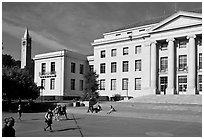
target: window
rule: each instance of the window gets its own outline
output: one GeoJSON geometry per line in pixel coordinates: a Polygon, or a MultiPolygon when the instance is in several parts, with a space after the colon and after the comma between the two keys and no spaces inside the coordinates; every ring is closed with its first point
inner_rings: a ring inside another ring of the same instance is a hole
{"type": "Polygon", "coordinates": [[[135,71],[141,71],[141,60],[135,60],[135,71]]]}
{"type": "Polygon", "coordinates": [[[117,63],[116,62],[112,62],[111,65],[111,73],[115,73],[117,69],[117,63]]]}
{"type": "Polygon", "coordinates": [[[75,73],[75,66],[76,64],[72,62],[71,65],[71,73],[75,73]]]}
{"type": "Polygon", "coordinates": [[[202,91],[202,75],[199,75],[199,91],[202,91]]]}
{"type": "Polygon", "coordinates": [[[94,65],[89,65],[89,68],[92,73],[94,70],[94,65]]]}
{"type": "Polygon", "coordinates": [[[198,43],[197,41],[198,46],[202,46],[202,38],[198,38],[198,43]]]}
{"type": "Polygon", "coordinates": [[[179,44],[179,48],[186,48],[188,41],[189,40],[180,40],[178,46],[179,44]]]}
{"type": "Polygon", "coordinates": [[[45,79],[41,79],[41,88],[42,86],[44,90],[45,88],[45,79]]]}
{"type": "Polygon", "coordinates": [[[79,83],[79,90],[82,91],[83,91],[83,80],[80,80],[79,83]]]}
{"type": "Polygon", "coordinates": [[[104,50],[102,51],[101,52],[101,58],[105,58],[105,50],[104,50]]]}
{"type": "Polygon", "coordinates": [[[140,54],[141,52],[141,45],[137,46],[135,46],[135,54],[140,54]]]}
{"type": "Polygon", "coordinates": [[[122,81],[122,90],[128,90],[128,78],[123,78],[122,81]]]}
{"type": "Polygon", "coordinates": [[[135,90],[141,90],[141,78],[135,78],[135,90]]]}
{"type": "Polygon", "coordinates": [[[80,64],[80,74],[83,74],[84,72],[84,65],[82,64],[80,64]]]}
{"type": "Polygon", "coordinates": [[[124,47],[126,48],[123,48],[123,55],[128,55],[128,47],[124,47]]]}
{"type": "Polygon", "coordinates": [[[51,62],[51,74],[55,73],[55,62],[51,62]]]}
{"type": "Polygon", "coordinates": [[[182,71],[187,70],[187,55],[180,55],[179,58],[179,70],[182,71]]]}
{"type": "Polygon", "coordinates": [[[132,34],[132,31],[128,32],[126,33],[128,34],[132,34]]]}
{"type": "Polygon", "coordinates": [[[116,34],[116,36],[120,36],[122,34],[116,34]]]}
{"type": "Polygon", "coordinates": [[[128,61],[123,61],[123,72],[128,72],[128,61]]]}
{"type": "Polygon", "coordinates": [[[42,63],[41,67],[41,71],[42,75],[45,75],[46,69],[46,63],[42,63]]]}
{"type": "Polygon", "coordinates": [[[71,79],[71,90],[75,90],[75,79],[71,79]]]}
{"type": "Polygon", "coordinates": [[[52,78],[50,80],[50,90],[54,90],[55,88],[55,80],[56,79],[52,78]]]}
{"type": "Polygon", "coordinates": [[[116,56],[117,50],[116,49],[112,49],[111,52],[111,57],[112,57],[116,56]]]}
{"type": "Polygon", "coordinates": [[[168,70],[168,57],[161,57],[160,60],[160,71],[162,72],[163,71],[164,72],[168,70]]]}
{"type": "Polygon", "coordinates": [[[116,79],[111,79],[111,90],[116,90],[116,79]]]}
{"type": "Polygon", "coordinates": [[[105,79],[101,79],[100,82],[100,90],[105,90],[105,79]]]}
{"type": "Polygon", "coordinates": [[[187,88],[187,76],[178,76],[179,92],[186,92],[187,88]]]}
{"type": "Polygon", "coordinates": [[[165,92],[166,94],[166,90],[168,82],[168,77],[164,76],[166,77],[160,77],[160,90],[161,92],[165,92]]]}
{"type": "Polygon", "coordinates": [[[105,63],[101,63],[103,64],[100,64],[100,73],[105,73],[105,63]]]}
{"type": "Polygon", "coordinates": [[[160,44],[160,49],[161,51],[168,50],[168,43],[167,42],[163,42],[161,43],[160,44]]]}
{"type": "Polygon", "coordinates": [[[202,53],[199,53],[199,69],[202,69],[202,53]]]}

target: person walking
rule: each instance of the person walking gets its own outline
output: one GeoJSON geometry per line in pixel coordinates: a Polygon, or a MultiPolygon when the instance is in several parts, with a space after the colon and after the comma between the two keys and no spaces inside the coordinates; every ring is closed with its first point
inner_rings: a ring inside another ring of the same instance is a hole
{"type": "Polygon", "coordinates": [[[4,127],[2,129],[2,137],[15,137],[15,129],[13,128],[15,121],[13,117],[8,117],[10,118],[5,118],[4,121],[4,127]]]}
{"type": "Polygon", "coordinates": [[[67,121],[68,119],[66,109],[66,105],[64,104],[62,108],[63,114],[63,116],[64,114],[67,121]]]}
{"type": "Polygon", "coordinates": [[[114,107],[111,105],[110,106],[111,109],[106,113],[109,114],[116,111],[114,107]]]}
{"type": "Polygon", "coordinates": [[[44,130],[45,132],[47,128],[50,128],[50,132],[53,132],[52,127],[52,122],[53,114],[51,110],[52,109],[48,109],[48,111],[45,115],[45,122],[47,123],[47,127],[44,128],[44,130]]]}
{"type": "Polygon", "coordinates": [[[18,111],[18,117],[19,115],[18,119],[21,120],[22,114],[22,105],[20,103],[18,106],[17,113],[18,111]]]}

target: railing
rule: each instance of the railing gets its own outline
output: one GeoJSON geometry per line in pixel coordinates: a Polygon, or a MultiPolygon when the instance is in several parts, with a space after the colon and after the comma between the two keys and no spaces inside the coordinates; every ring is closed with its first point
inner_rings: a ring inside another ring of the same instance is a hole
{"type": "Polygon", "coordinates": [[[184,73],[188,73],[188,67],[186,66],[184,67],[177,67],[177,72],[182,73],[183,72],[184,73]]]}
{"type": "Polygon", "coordinates": [[[56,71],[52,71],[50,72],[39,72],[39,76],[42,77],[55,77],[56,75],[56,71]]]}
{"type": "Polygon", "coordinates": [[[159,73],[168,73],[168,69],[167,68],[165,69],[159,69],[159,73]]]}

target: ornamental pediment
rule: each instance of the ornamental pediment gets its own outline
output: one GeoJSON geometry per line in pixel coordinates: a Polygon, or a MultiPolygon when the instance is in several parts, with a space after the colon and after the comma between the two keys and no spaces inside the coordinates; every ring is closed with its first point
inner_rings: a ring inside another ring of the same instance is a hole
{"type": "Polygon", "coordinates": [[[184,12],[179,12],[175,14],[174,14],[171,16],[158,23],[157,25],[152,28],[150,32],[155,32],[165,30],[169,30],[178,28],[185,27],[202,24],[202,15],[198,13],[184,12]]]}

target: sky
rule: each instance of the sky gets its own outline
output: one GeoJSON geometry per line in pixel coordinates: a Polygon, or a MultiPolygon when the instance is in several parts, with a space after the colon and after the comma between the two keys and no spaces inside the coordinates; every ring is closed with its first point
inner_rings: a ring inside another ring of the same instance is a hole
{"type": "Polygon", "coordinates": [[[71,2],[2,2],[2,38],[3,46],[2,53],[11,55],[15,60],[20,60],[21,48],[21,40],[27,27],[32,40],[32,59],[37,54],[39,54],[67,49],[76,52],[86,55],[93,55],[93,46],[90,45],[94,40],[103,37],[103,33],[123,27],[127,25],[136,23],[136,22],[150,19],[173,13],[174,11],[185,10],[189,10],[202,8],[202,2],[181,2],[177,3],[173,2],[75,2],[77,3],[71,2]]]}

